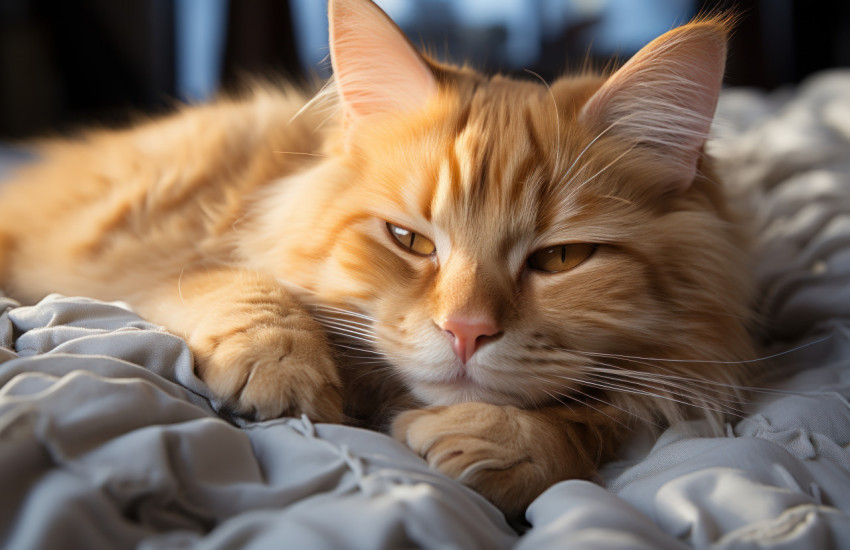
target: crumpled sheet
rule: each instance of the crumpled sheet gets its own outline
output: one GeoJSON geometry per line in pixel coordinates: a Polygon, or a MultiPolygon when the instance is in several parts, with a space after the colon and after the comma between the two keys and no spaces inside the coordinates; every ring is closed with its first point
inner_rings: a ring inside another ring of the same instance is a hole
{"type": "Polygon", "coordinates": [[[218,418],[203,397],[183,387],[206,391],[192,373],[191,356],[184,342],[117,305],[53,295],[34,307],[19,307],[10,299],[0,301],[0,342],[10,348],[0,369],[0,548],[166,548],[199,546],[204,548],[263,547],[310,548],[508,548],[516,536],[497,511],[477,494],[433,472],[405,447],[382,434],[336,425],[312,425],[307,419],[286,419],[235,426],[218,418]]]}
{"type": "Polygon", "coordinates": [[[711,152],[719,159],[727,182],[754,205],[758,272],[771,354],[783,352],[772,363],[779,379],[769,392],[758,392],[744,416],[728,425],[726,437],[708,437],[706,426],[698,420],[673,426],[655,440],[638,435],[625,445],[623,460],[603,466],[601,483],[566,481],[549,488],[527,510],[528,528],[513,529],[489,503],[470,490],[428,469],[424,462],[386,435],[335,425],[313,425],[305,419],[286,419],[236,426],[216,417],[205,398],[206,388],[194,376],[185,342],[136,317],[122,305],[54,296],[33,307],[20,307],[11,299],[0,300],[0,548],[445,548],[520,549],[850,548],[850,92],[850,71],[822,74],[795,90],[768,94],[735,89],[722,94],[711,152]]]}

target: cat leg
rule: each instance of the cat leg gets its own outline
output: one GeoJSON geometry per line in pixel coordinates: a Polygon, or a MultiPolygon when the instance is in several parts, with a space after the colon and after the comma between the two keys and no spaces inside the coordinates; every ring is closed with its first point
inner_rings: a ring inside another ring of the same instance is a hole
{"type": "Polygon", "coordinates": [[[140,314],[186,339],[194,355],[196,373],[231,412],[257,420],[305,414],[314,421],[343,422],[340,379],[323,329],[295,299],[272,277],[253,272],[218,268],[183,273],[178,280],[158,288],[132,302],[140,314]]]}
{"type": "Polygon", "coordinates": [[[553,407],[531,410],[474,402],[407,411],[397,417],[393,425],[393,435],[425,459],[431,467],[473,488],[499,507],[509,518],[520,519],[532,500],[554,483],[567,479],[593,477],[600,461],[615,449],[622,426],[613,419],[590,409],[582,411],[561,407],[553,407]]]}

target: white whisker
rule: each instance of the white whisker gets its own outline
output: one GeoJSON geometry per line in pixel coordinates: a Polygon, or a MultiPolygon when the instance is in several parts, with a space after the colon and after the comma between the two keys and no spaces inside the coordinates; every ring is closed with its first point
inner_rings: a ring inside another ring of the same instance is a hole
{"type": "Polygon", "coordinates": [[[579,154],[567,170],[563,177],[561,179],[556,187],[560,187],[572,171],[575,166],[582,158],[587,151],[601,138],[608,132],[617,125],[631,117],[623,117],[613,122],[596,136],[590,142],[579,154]]]}
{"type": "MultiPolygon", "coordinates": [[[[616,377],[610,378],[608,374],[596,373],[592,372],[588,375],[597,379],[602,378],[602,382],[606,383],[615,384],[622,388],[629,388],[634,391],[647,391],[649,395],[654,395],[658,397],[675,396],[688,402],[682,402],[697,407],[697,402],[703,402],[712,397],[694,389],[678,386],[673,386],[663,382],[649,383],[655,381],[646,381],[642,382],[616,377]],[[637,388],[645,388],[641,390],[637,388]]],[[[722,404],[723,408],[731,412],[742,415],[745,412],[729,404],[722,404]]],[[[713,397],[717,399],[718,395],[713,397]]],[[[616,373],[619,375],[624,373],[616,373]]]]}
{"type": "MultiPolygon", "coordinates": [[[[621,411],[627,414],[638,418],[643,421],[657,425],[652,421],[642,417],[632,411],[627,410],[601,398],[584,392],[574,387],[571,392],[582,396],[587,399],[593,400],[621,411]]],[[[628,426],[617,419],[609,415],[600,409],[583,400],[581,404],[587,406],[605,416],[615,422],[628,428],[628,426]]],[[[558,376],[558,378],[573,381],[579,384],[583,384],[583,380],[562,376],[558,376]]],[[[563,397],[575,401],[575,399],[568,394],[558,393],[563,397]]],[[[537,376],[534,377],[544,382],[549,382],[547,379],[537,376]]],[[[551,396],[552,394],[544,388],[540,388],[545,392],[551,396]]],[[[560,399],[556,399],[563,404],[564,404],[560,399]]]]}
{"type": "Polygon", "coordinates": [[[315,310],[322,310],[334,313],[342,314],[343,316],[357,318],[367,321],[371,323],[376,323],[376,320],[365,314],[355,311],[341,308],[324,304],[313,304],[309,306],[315,310]]]}
{"type": "Polygon", "coordinates": [[[278,151],[274,151],[275,154],[290,155],[306,156],[319,157],[324,157],[325,155],[317,153],[303,152],[278,151]]]}
{"type": "Polygon", "coordinates": [[[377,338],[373,331],[363,328],[342,323],[332,320],[322,320],[321,323],[330,331],[338,331],[336,332],[359,336],[373,340],[377,340],[377,338]]]}
{"type": "Polygon", "coordinates": [[[351,328],[357,328],[364,331],[373,332],[375,328],[371,324],[355,321],[334,316],[315,315],[315,317],[325,324],[334,323],[340,326],[345,326],[351,328]]]}
{"type": "Polygon", "coordinates": [[[526,68],[524,71],[536,77],[545,86],[550,97],[551,98],[556,121],[556,156],[553,170],[552,179],[555,180],[557,170],[560,163],[561,144],[560,125],[560,117],[557,102],[550,86],[542,76],[531,70],[526,68]]]}
{"type": "Polygon", "coordinates": [[[675,394],[671,392],[657,393],[637,388],[623,384],[619,384],[609,381],[583,380],[583,384],[587,386],[605,390],[662,399],[690,407],[694,407],[715,412],[722,414],[731,414],[737,416],[741,416],[733,410],[728,410],[721,408],[710,406],[706,403],[696,403],[684,400],[683,396],[675,394]]]}
{"type": "Polygon", "coordinates": [[[336,348],[341,348],[360,352],[373,355],[382,355],[373,349],[369,348],[362,348],[357,346],[339,343],[340,342],[333,342],[332,346],[336,348]]]}
{"type": "MultiPolygon", "coordinates": [[[[578,184],[574,189],[571,189],[567,196],[561,201],[565,203],[570,202],[575,195],[587,184],[606,171],[634,149],[635,145],[632,145],[625,151],[618,156],[589,178],[585,179],[582,183],[578,184]]],[[[569,187],[575,179],[582,171],[578,171],[565,185],[565,187],[569,187]]]]}
{"type": "Polygon", "coordinates": [[[551,348],[574,353],[594,357],[602,357],[613,358],[637,362],[645,361],[650,362],[673,363],[699,363],[719,365],[733,365],[757,363],[777,358],[806,348],[823,342],[831,338],[832,334],[819,339],[796,347],[785,351],[762,357],[751,359],[735,361],[722,361],[702,359],[688,359],[654,358],[615,354],[609,354],[569,349],[565,348],[553,347],[551,348]]]}
{"type": "Polygon", "coordinates": [[[736,385],[713,381],[702,378],[670,375],[640,371],[634,371],[620,366],[603,363],[597,363],[597,365],[603,365],[613,370],[599,368],[595,366],[590,367],[591,370],[621,378],[630,378],[653,382],[668,387],[689,391],[695,391],[691,387],[678,383],[683,382],[700,387],[704,392],[711,392],[731,401],[746,404],[750,403],[737,395],[742,388],[736,385]],[[732,390],[732,392],[725,392],[718,388],[726,390],[732,390]]]}

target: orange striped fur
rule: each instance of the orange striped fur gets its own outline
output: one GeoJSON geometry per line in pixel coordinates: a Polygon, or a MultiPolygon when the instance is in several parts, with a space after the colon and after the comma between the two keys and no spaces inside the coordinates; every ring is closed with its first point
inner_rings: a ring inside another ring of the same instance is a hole
{"type": "Polygon", "coordinates": [[[147,318],[186,338],[195,354],[198,373],[233,412],[259,418],[304,413],[318,421],[362,420],[385,423],[401,409],[391,431],[437,468],[481,491],[509,514],[516,515],[551,482],[570,477],[590,477],[631,427],[676,421],[696,410],[718,425],[735,407],[754,352],[748,335],[750,290],[744,241],[702,147],[720,84],[728,22],[709,17],[666,34],[613,76],[586,74],[562,78],[548,85],[444,65],[420,56],[392,23],[368,0],[331,0],[331,19],[335,70],[342,77],[313,100],[292,89],[260,84],[244,95],[195,106],[121,130],[96,130],[41,146],[43,160],[19,171],[14,181],[0,188],[0,288],[29,303],[51,292],[125,300],[147,318]],[[538,250],[571,243],[595,244],[595,253],[576,267],[554,274],[531,269],[528,258],[538,250]],[[456,353],[447,321],[484,320],[492,331],[473,339],[474,353],[465,364],[456,353]],[[412,255],[392,240],[386,221],[434,242],[434,255],[412,255]],[[362,57],[389,51],[398,79],[375,77],[362,57]],[[405,70],[424,83],[409,87],[405,70]]]}

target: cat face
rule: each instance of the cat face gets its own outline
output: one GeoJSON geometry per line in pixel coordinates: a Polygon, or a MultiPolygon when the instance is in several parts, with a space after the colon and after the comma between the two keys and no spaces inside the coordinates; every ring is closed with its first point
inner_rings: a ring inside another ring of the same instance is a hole
{"type": "Polygon", "coordinates": [[[483,85],[451,90],[420,115],[388,116],[372,127],[360,129],[348,155],[347,187],[353,191],[340,198],[341,209],[350,210],[350,227],[338,234],[332,280],[342,281],[338,295],[371,317],[375,344],[421,400],[431,404],[448,404],[472,400],[525,407],[587,393],[598,354],[688,358],[708,351],[687,333],[704,335],[707,329],[699,301],[689,296],[712,278],[728,285],[727,262],[738,257],[724,235],[724,223],[704,197],[670,192],[661,179],[665,170],[650,156],[577,120],[579,109],[601,80],[563,81],[551,87],[498,78],[483,85]]]}
{"type": "MultiPolygon", "coordinates": [[[[366,315],[337,327],[377,348],[417,397],[429,405],[476,401],[523,406],[578,400],[594,401],[601,392],[619,408],[637,409],[663,391],[639,379],[640,372],[663,371],[671,376],[693,371],[693,361],[731,361],[749,358],[746,270],[739,239],[702,151],[722,78],[725,32],[723,20],[695,23],[660,37],[612,75],[562,78],[551,85],[483,75],[425,60],[371,1],[331,2],[331,47],[342,132],[326,161],[300,180],[267,215],[288,224],[276,233],[301,235],[291,244],[267,246],[280,258],[284,277],[312,290],[323,300],[366,315]]],[[[734,381],[727,370],[699,373],[702,380],[734,381]]],[[[706,394],[676,388],[678,398],[706,402],[706,394]]]]}

